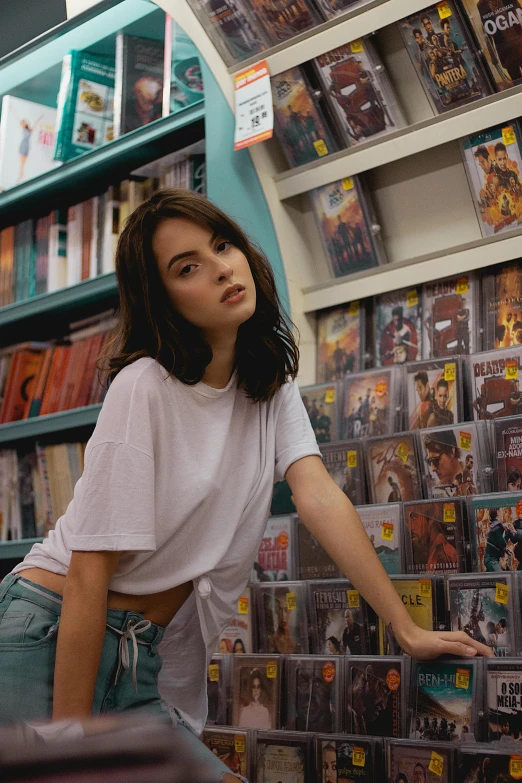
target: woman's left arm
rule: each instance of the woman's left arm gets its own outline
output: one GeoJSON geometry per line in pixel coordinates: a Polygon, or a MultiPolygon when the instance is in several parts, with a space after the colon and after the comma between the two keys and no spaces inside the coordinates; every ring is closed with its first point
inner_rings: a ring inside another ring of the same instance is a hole
{"type": "Polygon", "coordinates": [[[477,654],[488,656],[493,654],[490,648],[472,639],[463,632],[426,631],[418,627],[411,618],[386,573],[352,504],[328,474],[320,458],[316,456],[308,456],[293,462],[286,472],[285,477],[291,489],[299,517],[359,592],[386,624],[391,624],[394,635],[405,652],[418,659],[431,659],[443,654],[453,654],[460,657],[471,657],[477,654]]]}

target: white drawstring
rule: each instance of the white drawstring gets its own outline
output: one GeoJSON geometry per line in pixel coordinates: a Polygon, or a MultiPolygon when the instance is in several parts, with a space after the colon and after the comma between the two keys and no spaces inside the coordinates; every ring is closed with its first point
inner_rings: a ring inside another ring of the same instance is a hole
{"type": "Polygon", "coordinates": [[[118,666],[115,679],[115,685],[117,682],[121,667],[127,670],[130,666],[129,650],[127,640],[132,640],[133,651],[132,678],[135,689],[137,693],[137,673],[138,651],[138,644],[147,645],[149,643],[136,639],[136,634],[142,633],[148,630],[152,624],[150,620],[143,619],[138,622],[131,620],[128,622],[126,631],[122,631],[108,624],[106,625],[121,636],[119,644],[119,655],[118,666]]]}

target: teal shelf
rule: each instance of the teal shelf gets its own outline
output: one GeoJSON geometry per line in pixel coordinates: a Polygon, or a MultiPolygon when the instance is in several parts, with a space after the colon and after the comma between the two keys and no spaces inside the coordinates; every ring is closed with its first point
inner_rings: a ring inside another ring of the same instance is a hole
{"type": "Polygon", "coordinates": [[[41,538],[32,538],[30,539],[25,539],[13,541],[0,542],[0,560],[9,560],[13,559],[20,560],[27,554],[35,543],[39,543],[44,540],[41,538]]]}
{"type": "Polygon", "coordinates": [[[12,444],[25,439],[31,439],[51,434],[64,432],[86,426],[95,425],[101,408],[101,403],[81,408],[47,415],[0,425],[0,444],[12,444]]]}

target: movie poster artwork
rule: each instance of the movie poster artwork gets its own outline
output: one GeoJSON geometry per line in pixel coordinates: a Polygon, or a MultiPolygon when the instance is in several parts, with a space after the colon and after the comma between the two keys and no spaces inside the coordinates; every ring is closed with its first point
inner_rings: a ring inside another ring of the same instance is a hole
{"type": "Polygon", "coordinates": [[[273,0],[245,0],[245,6],[253,11],[262,26],[267,37],[273,45],[277,44],[314,27],[321,23],[322,19],[311,3],[306,0],[295,0],[291,5],[273,0]]]}
{"type": "Polygon", "coordinates": [[[393,368],[385,368],[379,371],[370,371],[349,376],[344,379],[343,386],[343,405],[341,431],[341,438],[345,440],[364,437],[391,434],[395,422],[396,406],[393,368]]]}
{"type": "Polygon", "coordinates": [[[377,367],[387,366],[421,360],[422,329],[420,293],[415,287],[387,293],[375,297],[375,344],[374,348],[377,367]]]}
{"type": "MultiPolygon", "coordinates": [[[[511,601],[508,594],[507,598],[498,595],[498,583],[506,585],[506,577],[496,576],[489,579],[451,579],[448,584],[450,618],[452,631],[464,631],[473,639],[491,648],[496,657],[505,657],[515,653],[514,638],[514,619],[511,613],[511,601]]],[[[509,583],[508,590],[512,587],[509,583]]]]}
{"type": "Polygon", "coordinates": [[[488,741],[522,740],[522,662],[510,661],[494,661],[488,662],[486,678],[487,676],[488,741]]]}
{"type": "Polygon", "coordinates": [[[287,712],[286,727],[290,730],[331,733],[340,730],[341,720],[341,686],[342,680],[340,659],[308,656],[300,658],[288,658],[286,664],[287,712]]]}
{"type": "Polygon", "coordinates": [[[347,663],[346,724],[349,733],[358,735],[381,736],[396,738],[401,737],[403,719],[404,659],[396,658],[380,659],[376,657],[361,658],[350,658],[347,663]]]}
{"type": "Polygon", "coordinates": [[[402,509],[400,503],[387,503],[383,505],[364,505],[356,508],[358,515],[383,566],[389,575],[402,573],[402,509]]]}
{"type": "Polygon", "coordinates": [[[510,263],[496,266],[483,277],[483,311],[485,315],[484,334],[484,350],[511,348],[522,344],[522,265],[518,260],[510,263]]]}
{"type": "Polygon", "coordinates": [[[201,739],[211,752],[215,755],[229,768],[232,773],[244,776],[248,775],[248,736],[246,732],[237,730],[218,728],[212,728],[206,727],[203,732],[201,739]]]}
{"type": "Polygon", "coordinates": [[[357,783],[374,783],[374,772],[377,761],[373,742],[358,737],[357,741],[346,737],[334,736],[318,738],[317,743],[318,769],[318,783],[343,783],[343,781],[357,781],[357,783]],[[364,766],[361,762],[362,758],[361,751],[364,755],[364,766]]]}
{"type": "Polygon", "coordinates": [[[250,587],[247,586],[238,600],[235,615],[228,622],[224,629],[222,630],[218,640],[217,652],[223,654],[249,654],[253,652],[252,636],[253,628],[253,609],[251,591],[250,587]]]}
{"type": "Polygon", "coordinates": [[[497,491],[517,492],[522,490],[522,416],[512,418],[498,419],[493,422],[494,442],[496,467],[497,491]]]}
{"type": "Polygon", "coordinates": [[[262,653],[295,654],[308,653],[308,638],[305,585],[301,583],[294,583],[284,585],[268,584],[260,585],[257,589],[257,601],[260,618],[259,627],[259,647],[262,653]]]}
{"type": "Polygon", "coordinates": [[[461,764],[459,770],[459,783],[476,783],[481,781],[499,783],[510,783],[521,778],[517,771],[516,776],[511,774],[512,760],[516,761],[519,769],[519,754],[490,748],[486,751],[462,748],[460,760],[461,764]]]}
{"type": "Polygon", "coordinates": [[[388,764],[389,780],[398,783],[452,783],[452,755],[448,749],[437,745],[436,752],[442,759],[441,765],[434,767],[432,761],[434,748],[420,745],[413,742],[409,743],[405,742],[388,746],[389,759],[388,764]]]}
{"type": "Polygon", "coordinates": [[[257,736],[257,754],[256,777],[257,783],[306,783],[307,777],[307,767],[309,762],[308,753],[308,740],[292,740],[282,735],[278,737],[257,736]]]}
{"type": "Polygon", "coordinates": [[[207,725],[222,725],[226,723],[227,713],[227,692],[228,688],[227,667],[226,657],[222,655],[217,654],[212,657],[209,665],[207,668],[207,686],[208,706],[207,725]]]}
{"type": "Polygon", "coordinates": [[[319,655],[361,655],[369,652],[366,605],[358,593],[347,580],[330,580],[326,581],[314,581],[309,583],[310,610],[312,614],[313,652],[319,655]]]}
{"type": "Polygon", "coordinates": [[[422,497],[422,488],[418,470],[415,438],[412,433],[403,433],[395,436],[369,439],[364,444],[366,452],[367,464],[367,480],[370,496],[373,503],[395,503],[413,500],[422,497]]]}
{"type": "MultiPolygon", "coordinates": [[[[436,630],[435,593],[435,584],[429,579],[409,579],[397,577],[392,577],[392,583],[412,619],[420,628],[430,631],[436,630]]],[[[402,650],[393,633],[380,617],[378,623],[378,649],[379,655],[402,655],[402,650]]]]}
{"type": "Polygon", "coordinates": [[[451,425],[463,419],[460,393],[462,382],[462,366],[459,360],[450,357],[445,360],[432,360],[407,366],[405,375],[408,424],[408,429],[411,430],[451,425]]]}
{"type": "Polygon", "coordinates": [[[334,444],[321,446],[322,460],[330,476],[353,504],[358,505],[364,503],[364,491],[363,458],[361,443],[359,440],[345,441],[334,444]]]}
{"type": "Polygon", "coordinates": [[[260,656],[232,656],[233,680],[231,706],[231,725],[240,728],[252,728],[260,730],[270,730],[277,729],[279,724],[279,693],[281,680],[280,663],[278,657],[260,656]]]}
{"type": "Polygon", "coordinates": [[[438,500],[407,503],[404,507],[404,531],[407,574],[427,574],[460,573],[464,564],[464,508],[462,502],[438,500]]]}
{"type": "Polygon", "coordinates": [[[517,415],[522,413],[522,394],[520,388],[519,373],[522,377],[522,345],[517,345],[510,348],[484,352],[468,357],[471,385],[471,397],[474,420],[485,420],[517,415]]]}
{"type": "Polygon", "coordinates": [[[323,579],[342,579],[343,575],[338,567],[321,545],[306,527],[300,520],[297,527],[298,567],[298,579],[302,580],[323,579]]]}
{"type": "Polygon", "coordinates": [[[300,394],[318,443],[323,444],[338,440],[338,421],[339,391],[336,382],[329,384],[320,384],[300,388],[300,394]]]}
{"type": "Polygon", "coordinates": [[[422,304],[423,332],[422,343],[424,359],[436,359],[459,355],[467,355],[477,350],[477,342],[478,326],[477,322],[478,280],[472,272],[463,275],[425,283],[422,292],[422,304]]]}
{"type": "Polygon", "coordinates": [[[350,303],[318,312],[317,317],[317,377],[318,383],[341,380],[347,375],[358,372],[362,369],[362,360],[364,328],[364,311],[358,300],[350,303]]]}
{"type": "Polygon", "coordinates": [[[290,580],[294,578],[294,557],[295,544],[293,532],[294,528],[291,514],[269,517],[252,572],[251,582],[277,582],[290,580]]]}
{"type": "Polygon", "coordinates": [[[511,495],[491,495],[473,499],[471,505],[472,541],[474,553],[474,571],[484,572],[517,571],[522,561],[522,493],[516,493],[511,495]]]}
{"type": "Polygon", "coordinates": [[[410,739],[434,740],[446,742],[464,741],[474,734],[475,721],[474,698],[476,688],[475,679],[476,671],[471,661],[465,666],[464,662],[429,661],[412,663],[413,668],[411,702],[413,708],[409,731],[410,739]]]}
{"type": "Polygon", "coordinates": [[[457,497],[467,497],[478,493],[481,488],[479,483],[481,463],[481,453],[478,440],[478,433],[475,425],[465,423],[452,427],[421,430],[418,434],[420,449],[419,459],[424,472],[425,491],[427,496],[435,499],[457,497]]]}

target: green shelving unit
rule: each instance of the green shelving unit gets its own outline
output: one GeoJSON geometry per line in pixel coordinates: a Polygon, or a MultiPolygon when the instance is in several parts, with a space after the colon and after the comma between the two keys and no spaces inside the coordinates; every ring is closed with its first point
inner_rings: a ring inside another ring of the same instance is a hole
{"type": "Polygon", "coordinates": [[[41,538],[32,538],[30,539],[25,539],[12,541],[0,542],[0,560],[22,560],[35,543],[39,543],[44,540],[41,538]]]}
{"type": "Polygon", "coordinates": [[[95,426],[102,404],[96,404],[77,409],[60,412],[0,425],[0,444],[8,444],[12,447],[19,441],[50,435],[60,432],[64,432],[88,426],[95,426]]]}

